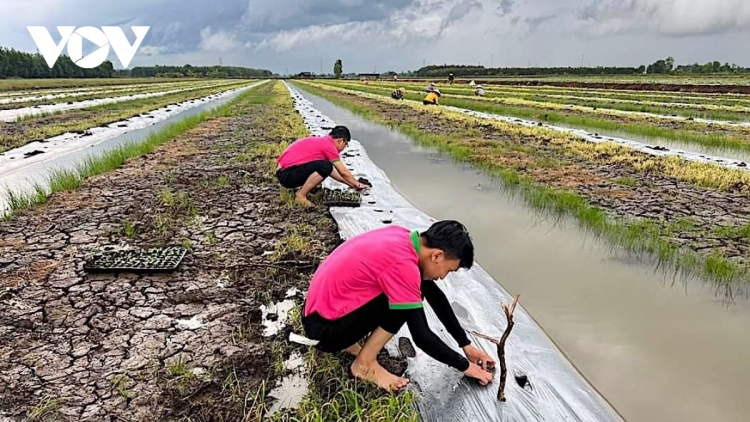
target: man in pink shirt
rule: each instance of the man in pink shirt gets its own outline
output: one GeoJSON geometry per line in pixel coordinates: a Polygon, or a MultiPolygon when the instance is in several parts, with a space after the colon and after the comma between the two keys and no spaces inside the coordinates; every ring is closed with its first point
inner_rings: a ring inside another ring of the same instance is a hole
{"type": "Polygon", "coordinates": [[[340,152],[344,150],[351,138],[349,130],[344,126],[335,126],[328,135],[323,137],[311,136],[296,140],[279,156],[276,175],[281,185],[289,189],[300,188],[296,194],[297,201],[306,206],[314,206],[307,198],[308,193],[330,176],[338,181],[356,189],[363,189],[369,186],[357,181],[340,159],[340,152]]]}
{"type": "Polygon", "coordinates": [[[487,385],[494,377],[486,370],[494,367],[495,362],[489,355],[470,344],[445,295],[435,282],[460,268],[471,268],[474,257],[473,245],[465,227],[459,221],[438,221],[423,233],[392,225],[370,231],[351,238],[335,249],[320,265],[312,277],[303,313],[302,320],[307,337],[319,341],[315,347],[324,352],[347,351],[356,357],[350,368],[354,376],[375,383],[385,390],[400,390],[408,384],[409,380],[390,373],[377,362],[376,357],[390,339],[406,323],[417,347],[437,360],[479,380],[482,385],[487,385]],[[444,326],[464,352],[465,358],[442,342],[429,328],[423,308],[423,299],[427,300],[444,326]],[[363,348],[357,343],[366,336],[363,348]]]}

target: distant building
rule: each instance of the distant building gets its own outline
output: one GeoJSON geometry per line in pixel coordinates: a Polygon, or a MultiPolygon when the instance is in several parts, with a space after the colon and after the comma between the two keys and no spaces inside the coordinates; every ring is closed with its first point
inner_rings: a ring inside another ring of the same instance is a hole
{"type": "Polygon", "coordinates": [[[378,73],[359,73],[357,76],[361,79],[380,79],[380,74],[378,73]]]}

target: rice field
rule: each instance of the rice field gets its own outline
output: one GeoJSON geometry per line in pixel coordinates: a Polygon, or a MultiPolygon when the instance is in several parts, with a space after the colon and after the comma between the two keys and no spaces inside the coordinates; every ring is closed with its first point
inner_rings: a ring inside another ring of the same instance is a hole
{"type": "MultiPolygon", "coordinates": [[[[750,237],[746,236],[750,221],[746,211],[750,206],[750,171],[687,159],[679,155],[667,155],[657,149],[651,154],[605,141],[594,142],[566,133],[541,123],[534,127],[466,115],[457,108],[493,113],[492,98],[469,99],[465,87],[447,87],[439,100],[442,106],[426,106],[421,103],[426,86],[387,82],[367,83],[346,81],[300,82],[304,88],[374,120],[388,124],[425,144],[449,152],[456,160],[469,162],[496,176],[509,186],[514,187],[530,206],[541,212],[575,218],[584,229],[610,240],[613,247],[622,247],[642,257],[654,257],[658,263],[685,274],[698,275],[731,298],[734,288],[750,281],[747,256],[750,249],[750,237]],[[390,99],[389,93],[400,85],[407,88],[406,101],[390,99]],[[464,95],[449,93],[462,90],[464,95]]],[[[602,111],[593,109],[590,116],[602,111]]]]}
{"type": "MultiPolygon", "coordinates": [[[[285,340],[289,327],[275,337],[262,334],[264,321],[257,310],[286,299],[294,302],[288,316],[291,330],[301,333],[302,298],[289,289],[304,290],[315,266],[341,242],[335,222],[326,208],[300,213],[288,191],[279,188],[274,175],[276,157],[292,141],[309,133],[283,84],[278,81],[255,86],[219,108],[180,120],[143,140],[84,161],[72,170],[52,172],[48,185],[23,195],[7,192],[11,211],[0,223],[0,287],[45,312],[37,316],[11,307],[2,323],[0,382],[22,384],[0,409],[13,417],[54,418],[69,414],[151,420],[378,420],[419,421],[416,393],[386,394],[349,376],[346,357],[325,355],[285,340]],[[91,277],[80,271],[85,255],[75,247],[101,243],[174,244],[191,251],[182,272],[173,277],[113,275],[91,277]],[[294,408],[277,409],[278,398],[271,391],[293,373],[303,374],[306,393],[294,408]],[[29,329],[42,323],[62,328],[41,336],[29,329]],[[81,310],[96,310],[81,319],[81,310]]],[[[606,240],[610,246],[675,277],[698,277],[725,299],[731,299],[750,282],[750,170],[731,167],[697,160],[701,152],[727,153],[736,160],[750,150],[750,95],[548,86],[485,85],[486,96],[478,98],[466,81],[449,86],[439,82],[441,106],[422,105],[427,82],[294,81],[294,85],[370,120],[389,125],[418,144],[449,154],[498,180],[534,214],[575,221],[583,231],[606,240]],[[608,132],[694,148],[695,157],[654,148],[652,153],[608,141],[599,135],[608,132]],[[595,131],[597,142],[558,130],[562,126],[595,131]],[[404,102],[389,97],[397,87],[407,88],[404,102]],[[535,120],[539,125],[525,125],[513,118],[535,120]]],[[[0,122],[0,155],[72,133],[82,135],[133,118],[148,119],[155,111],[258,83],[251,80],[132,80],[0,81],[0,113],[16,110],[17,117],[0,122]]],[[[404,371],[408,360],[399,355],[394,364],[404,371]]],[[[601,78],[606,83],[629,81],[601,78]]]]}
{"type": "Polygon", "coordinates": [[[84,133],[92,128],[101,127],[135,117],[146,117],[149,112],[168,106],[209,96],[239,88],[255,81],[249,80],[204,80],[185,81],[162,81],[118,83],[111,85],[104,85],[97,81],[79,84],[69,89],[36,92],[31,96],[27,91],[11,93],[0,99],[0,153],[33,142],[39,142],[68,133],[84,133]]]}

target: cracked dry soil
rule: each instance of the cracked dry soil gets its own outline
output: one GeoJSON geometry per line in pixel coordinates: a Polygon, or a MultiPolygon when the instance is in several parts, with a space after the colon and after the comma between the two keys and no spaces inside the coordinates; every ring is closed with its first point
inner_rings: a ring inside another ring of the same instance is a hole
{"type": "MultiPolygon", "coordinates": [[[[744,266],[750,253],[750,238],[742,235],[732,236],[720,236],[714,231],[721,227],[739,227],[750,223],[750,202],[749,187],[740,185],[725,192],[684,182],[660,173],[640,171],[628,162],[606,164],[601,161],[571,154],[542,137],[510,135],[490,124],[458,122],[450,118],[385,101],[380,101],[335,91],[325,91],[329,94],[368,107],[370,111],[393,124],[412,124],[424,132],[442,135],[455,135],[457,142],[466,142],[471,145],[475,158],[512,168],[545,186],[572,191],[584,197],[590,204],[601,207],[611,217],[627,219],[644,218],[665,226],[674,225],[666,240],[701,253],[719,252],[740,266],[744,266]],[[479,136],[471,139],[466,138],[466,129],[475,131],[479,136]],[[634,183],[622,184],[621,180],[632,180],[634,183]],[[504,148],[499,156],[496,147],[504,148]]],[[[633,151],[634,161],[645,161],[652,157],[644,153],[633,151]]]]}
{"type": "Polygon", "coordinates": [[[145,157],[134,159],[115,171],[89,180],[75,191],[55,195],[46,205],[17,214],[13,220],[0,223],[0,420],[22,421],[33,411],[49,410],[40,420],[123,421],[175,420],[188,414],[195,420],[241,420],[245,397],[227,396],[225,378],[232,373],[234,385],[243,386],[243,392],[255,392],[262,381],[275,378],[269,343],[287,337],[290,327],[271,338],[263,338],[260,304],[282,299],[290,286],[303,290],[317,262],[340,242],[333,220],[324,208],[301,212],[283,204],[277,183],[265,174],[265,158],[259,155],[240,165],[230,164],[237,153],[260,142],[279,142],[266,136],[276,121],[261,104],[243,104],[243,114],[209,121],[145,157]],[[178,245],[188,241],[192,248],[176,272],[165,274],[86,274],[82,268],[87,247],[127,244],[136,247],[178,245]],[[276,250],[285,233],[304,224],[316,230],[302,232],[308,246],[302,251],[270,263],[267,252],[276,250]]]}

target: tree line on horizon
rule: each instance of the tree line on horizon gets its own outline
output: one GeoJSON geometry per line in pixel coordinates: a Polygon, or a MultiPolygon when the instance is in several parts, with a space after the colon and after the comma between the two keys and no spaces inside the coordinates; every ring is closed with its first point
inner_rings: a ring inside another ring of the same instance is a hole
{"type": "MultiPolygon", "coordinates": [[[[170,66],[162,65],[133,67],[133,69],[114,69],[113,62],[106,60],[96,68],[85,69],[78,66],[65,54],[60,55],[54,66],[49,68],[43,56],[38,53],[29,53],[0,47],[0,79],[11,78],[35,79],[40,78],[105,78],[128,77],[137,78],[160,77],[185,78],[249,78],[270,77],[275,75],[269,70],[235,66],[193,66],[188,64],[181,66],[170,66]]],[[[497,76],[539,76],[562,75],[618,75],[653,74],[719,74],[750,73],[750,69],[727,63],[722,64],[717,61],[674,66],[674,59],[670,57],[656,61],[648,66],[630,67],[608,67],[604,66],[590,67],[524,67],[487,68],[483,66],[467,65],[435,65],[425,66],[415,71],[404,72],[399,75],[410,77],[444,77],[451,73],[458,77],[497,76]]],[[[343,71],[342,60],[338,59],[334,66],[334,75],[341,78],[343,71]]],[[[388,76],[397,72],[387,72],[388,76]]]]}
{"type": "Polygon", "coordinates": [[[444,77],[451,73],[455,76],[543,76],[560,75],[624,75],[649,74],[717,74],[750,73],[750,68],[744,68],[737,65],[715,61],[699,64],[679,65],[675,67],[673,57],[658,60],[647,66],[643,65],[636,67],[609,67],[605,66],[589,67],[506,67],[488,68],[483,66],[469,65],[435,65],[425,66],[413,72],[406,72],[405,76],[428,77],[444,77]]]}
{"type": "Polygon", "coordinates": [[[141,66],[123,70],[115,69],[111,61],[107,60],[95,68],[87,69],[77,66],[66,54],[61,54],[52,68],[48,66],[43,56],[39,53],[28,53],[12,49],[0,47],[0,79],[11,78],[37,79],[56,78],[105,78],[130,77],[134,78],[157,77],[191,78],[198,77],[223,78],[247,78],[268,77],[274,75],[270,70],[231,66],[192,66],[188,64],[181,66],[141,66]]]}

